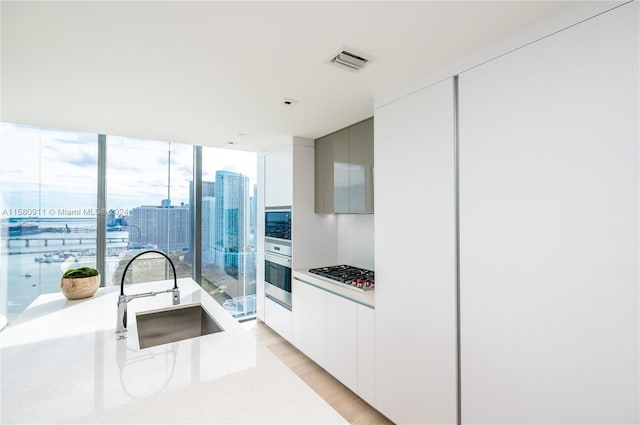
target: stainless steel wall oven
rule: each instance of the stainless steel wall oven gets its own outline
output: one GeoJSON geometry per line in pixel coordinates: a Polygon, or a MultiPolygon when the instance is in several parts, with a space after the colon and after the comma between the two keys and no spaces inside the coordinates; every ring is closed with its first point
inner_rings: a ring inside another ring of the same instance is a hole
{"type": "Polygon", "coordinates": [[[281,255],[265,252],[265,296],[270,299],[290,310],[292,305],[291,296],[291,280],[292,276],[291,265],[291,258],[281,255]]]}

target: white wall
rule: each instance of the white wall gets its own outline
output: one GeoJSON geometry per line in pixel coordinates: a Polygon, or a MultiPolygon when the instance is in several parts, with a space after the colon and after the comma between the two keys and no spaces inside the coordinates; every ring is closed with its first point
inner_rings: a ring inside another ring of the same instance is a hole
{"type": "Polygon", "coordinates": [[[315,214],[314,207],[315,198],[314,191],[315,186],[314,171],[315,166],[313,140],[293,136],[293,196],[292,219],[292,246],[293,252],[292,261],[294,269],[306,269],[319,266],[335,264],[336,258],[337,231],[336,216],[329,214],[324,215],[315,214]]]}
{"type": "Polygon", "coordinates": [[[460,254],[462,421],[467,424],[564,423],[639,423],[639,380],[638,267],[639,168],[638,153],[639,33],[638,2],[602,14],[460,75],[460,254]]]}
{"type": "Polygon", "coordinates": [[[374,263],[374,214],[337,214],[337,264],[346,264],[371,270],[375,270],[374,263]]]}
{"type": "Polygon", "coordinates": [[[553,14],[530,24],[481,48],[475,50],[438,69],[432,71],[423,77],[405,84],[387,93],[377,96],[374,100],[374,108],[378,108],[386,104],[402,98],[445,79],[473,68],[478,65],[494,59],[570,26],[623,4],[628,1],[612,1],[576,1],[574,5],[564,8],[553,14]]]}

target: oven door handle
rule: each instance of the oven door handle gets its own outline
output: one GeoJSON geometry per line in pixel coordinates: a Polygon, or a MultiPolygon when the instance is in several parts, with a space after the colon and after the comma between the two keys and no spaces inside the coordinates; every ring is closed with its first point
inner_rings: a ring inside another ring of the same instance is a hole
{"type": "Polygon", "coordinates": [[[265,260],[285,267],[291,268],[291,258],[287,257],[279,256],[275,254],[271,254],[265,253],[264,256],[265,260]]]}
{"type": "Polygon", "coordinates": [[[287,304],[280,300],[268,294],[265,294],[265,297],[269,299],[279,305],[285,308],[290,311],[292,311],[292,306],[287,304]]]}

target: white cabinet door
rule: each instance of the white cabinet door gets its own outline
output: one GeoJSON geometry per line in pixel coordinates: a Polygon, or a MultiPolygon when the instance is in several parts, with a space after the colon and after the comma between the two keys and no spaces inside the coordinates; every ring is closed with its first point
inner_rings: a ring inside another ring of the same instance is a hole
{"type": "Polygon", "coordinates": [[[396,423],[451,424],[456,422],[456,325],[454,161],[453,81],[448,79],[375,110],[375,196],[376,202],[375,225],[376,303],[375,313],[376,399],[378,409],[396,423]]]}
{"type": "Polygon", "coordinates": [[[375,373],[374,354],[375,350],[374,345],[374,333],[375,329],[374,324],[375,317],[374,313],[374,309],[358,304],[357,310],[357,392],[359,396],[370,404],[375,406],[375,373]]]}
{"type": "Polygon", "coordinates": [[[294,278],[292,281],[292,338],[291,343],[301,350],[302,350],[302,336],[303,332],[302,327],[302,313],[304,310],[304,289],[305,284],[294,278]]]}
{"type": "Polygon", "coordinates": [[[326,365],[325,369],[350,389],[357,393],[358,377],[358,316],[356,303],[334,294],[326,293],[326,365]]]}
{"type": "Polygon", "coordinates": [[[265,187],[265,207],[280,206],[278,203],[279,199],[279,169],[277,152],[265,155],[265,172],[264,170],[265,179],[264,183],[265,187]]]}
{"type": "Polygon", "coordinates": [[[278,160],[279,174],[278,178],[279,186],[279,191],[278,198],[279,206],[291,206],[293,202],[293,147],[291,146],[277,152],[278,156],[278,160]]]}
{"type": "Polygon", "coordinates": [[[639,329],[638,323],[639,193],[639,83],[638,3],[631,3],[584,22],[473,69],[460,76],[460,136],[462,423],[639,423],[639,329]]]}
{"type": "Polygon", "coordinates": [[[326,336],[326,292],[306,284],[300,284],[298,288],[303,300],[302,303],[304,307],[301,312],[301,330],[302,334],[301,341],[301,350],[319,365],[324,368],[326,364],[326,346],[325,342],[326,336]]]}
{"type": "Polygon", "coordinates": [[[291,206],[293,199],[293,145],[265,155],[265,207],[274,207],[291,206]]]}
{"type": "Polygon", "coordinates": [[[289,341],[292,339],[292,312],[268,298],[265,298],[264,306],[265,310],[265,323],[284,338],[289,341]]]}

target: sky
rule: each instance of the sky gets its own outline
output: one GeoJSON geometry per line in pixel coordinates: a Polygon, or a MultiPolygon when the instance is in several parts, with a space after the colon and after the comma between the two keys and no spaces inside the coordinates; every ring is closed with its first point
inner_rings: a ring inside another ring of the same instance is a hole
{"type": "MultiPolygon", "coordinates": [[[[97,181],[97,134],[29,127],[6,123],[0,123],[2,150],[0,157],[0,218],[6,218],[8,210],[23,209],[35,209],[49,213],[57,213],[61,210],[95,209],[97,181]]],[[[113,136],[107,136],[107,209],[128,209],[142,205],[157,205],[169,196],[173,205],[189,204],[189,183],[192,178],[193,147],[189,145],[113,136]],[[171,185],[167,184],[170,171],[171,185]],[[172,162],[169,167],[169,150],[172,162]]],[[[214,181],[217,169],[238,172],[250,178],[250,194],[256,181],[257,167],[256,153],[208,147],[203,147],[203,181],[214,181]]]]}

